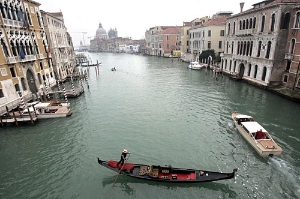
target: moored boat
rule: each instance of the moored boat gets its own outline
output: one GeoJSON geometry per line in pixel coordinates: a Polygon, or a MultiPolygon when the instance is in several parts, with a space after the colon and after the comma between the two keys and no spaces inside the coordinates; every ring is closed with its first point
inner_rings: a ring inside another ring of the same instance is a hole
{"type": "Polygon", "coordinates": [[[232,173],[226,173],[210,171],[202,170],[175,168],[170,166],[148,165],[141,164],[125,163],[122,168],[121,165],[117,166],[117,161],[112,160],[106,161],[102,160],[98,158],[98,163],[103,166],[111,170],[119,173],[125,175],[135,178],[152,181],[168,182],[179,183],[194,183],[215,181],[229,179],[234,178],[237,169],[234,169],[232,173]]]}
{"type": "Polygon", "coordinates": [[[257,151],[260,156],[264,157],[273,156],[277,156],[281,154],[283,150],[282,149],[273,139],[267,130],[262,127],[258,122],[254,121],[253,117],[246,115],[240,114],[236,112],[232,113],[232,118],[235,124],[235,125],[239,132],[253,148],[257,151]]]}
{"type": "Polygon", "coordinates": [[[188,66],[189,69],[195,70],[199,70],[204,67],[202,66],[204,65],[200,65],[199,62],[195,61],[191,62],[190,62],[188,66]]]}

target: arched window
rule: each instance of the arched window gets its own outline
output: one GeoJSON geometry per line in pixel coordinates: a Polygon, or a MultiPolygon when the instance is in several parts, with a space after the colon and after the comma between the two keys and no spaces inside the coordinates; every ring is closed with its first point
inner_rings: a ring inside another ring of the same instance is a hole
{"type": "Polygon", "coordinates": [[[11,15],[10,10],[11,9],[9,5],[5,2],[5,7],[7,15],[8,20],[9,19],[12,19],[11,15]]]}
{"type": "Polygon", "coordinates": [[[21,90],[20,89],[19,84],[15,84],[15,89],[17,92],[21,90]]]}
{"type": "Polygon", "coordinates": [[[8,49],[6,43],[5,43],[3,38],[1,38],[1,45],[4,53],[6,57],[9,57],[9,54],[8,49]]]}
{"type": "Polygon", "coordinates": [[[232,64],[232,60],[230,60],[229,71],[231,71],[232,64]]]}
{"type": "Polygon", "coordinates": [[[243,20],[243,31],[245,28],[245,20],[243,20]]]}
{"type": "Polygon", "coordinates": [[[40,17],[39,12],[36,12],[36,14],[39,26],[42,27],[40,17]]]}
{"type": "Polygon", "coordinates": [[[261,51],[262,41],[259,41],[258,49],[257,53],[257,57],[261,57],[260,56],[261,51]]]}
{"type": "Polygon", "coordinates": [[[235,73],[236,69],[236,61],[234,61],[234,66],[233,70],[235,73]]]}
{"type": "Polygon", "coordinates": [[[262,16],[261,28],[261,32],[264,32],[265,20],[265,16],[262,16]]]}
{"type": "Polygon", "coordinates": [[[244,46],[244,42],[241,42],[240,55],[244,54],[243,53],[244,46]]]}
{"type": "Polygon", "coordinates": [[[250,50],[249,55],[252,56],[253,42],[254,41],[251,41],[250,48],[250,50]]]}
{"type": "Polygon", "coordinates": [[[271,17],[271,31],[272,33],[275,29],[275,14],[273,13],[271,17]]]}
{"type": "Polygon", "coordinates": [[[265,58],[267,58],[268,59],[270,55],[271,45],[271,41],[268,41],[267,45],[267,49],[265,58]]]}
{"type": "Polygon", "coordinates": [[[281,22],[281,29],[288,29],[290,21],[290,13],[285,13],[283,17],[281,18],[283,18],[281,22]]]}
{"type": "Polygon", "coordinates": [[[258,77],[257,76],[257,73],[258,67],[259,66],[255,65],[254,74],[254,78],[258,77]]]}
{"type": "Polygon", "coordinates": [[[231,50],[231,54],[233,54],[234,46],[234,41],[232,41],[231,50]]]}
{"type": "Polygon", "coordinates": [[[22,87],[25,92],[27,89],[26,82],[24,77],[22,77],[21,80],[22,87]]]}
{"type": "Polygon", "coordinates": [[[0,3],[0,7],[1,13],[3,18],[7,18],[5,9],[2,3],[0,3]]]}
{"type": "Polygon", "coordinates": [[[225,69],[227,69],[227,58],[225,61],[225,69]]]}
{"type": "Polygon", "coordinates": [[[15,20],[17,20],[16,13],[15,14],[15,9],[12,4],[10,4],[11,10],[12,19],[15,20]]]}
{"type": "Polygon", "coordinates": [[[249,29],[253,29],[252,28],[253,19],[251,18],[250,18],[249,29]]]}
{"type": "Polygon", "coordinates": [[[240,25],[239,30],[242,30],[242,21],[240,19],[240,25]]]}
{"type": "MultiPolygon", "coordinates": [[[[300,12],[297,12],[295,21],[294,28],[300,28],[300,12]]],[[[2,12],[2,11],[1,10],[1,12],[2,12]]]]}
{"type": "Polygon", "coordinates": [[[235,54],[239,55],[240,43],[241,42],[238,42],[237,51],[237,53],[235,54]]]}
{"type": "Polygon", "coordinates": [[[255,30],[256,24],[256,17],[254,17],[253,22],[253,27],[255,30]]]}
{"type": "Polygon", "coordinates": [[[249,29],[249,20],[247,18],[246,23],[246,29],[249,29]]]}
{"type": "Polygon", "coordinates": [[[32,23],[31,19],[30,14],[27,8],[26,9],[26,15],[27,21],[28,21],[31,26],[32,24],[32,23]]]}
{"type": "Polygon", "coordinates": [[[40,54],[39,51],[38,45],[37,44],[35,40],[34,43],[34,48],[36,49],[34,49],[36,52],[36,54],[40,54]]]}
{"type": "Polygon", "coordinates": [[[250,77],[251,73],[251,64],[249,64],[248,76],[250,77]]]}
{"type": "Polygon", "coordinates": [[[250,41],[247,42],[247,46],[246,55],[248,56],[249,55],[250,47],[250,41]]]}
{"type": "Polygon", "coordinates": [[[262,76],[262,81],[265,81],[267,70],[266,66],[265,68],[264,66],[262,76]]]}
{"type": "Polygon", "coordinates": [[[297,40],[293,39],[291,40],[290,49],[290,54],[294,54],[295,45],[296,41],[297,40]]]}
{"type": "Polygon", "coordinates": [[[233,34],[235,34],[236,23],[234,21],[233,28],[233,34]]]}
{"type": "Polygon", "coordinates": [[[230,35],[230,23],[228,23],[228,30],[227,35],[230,35]]]}
{"type": "Polygon", "coordinates": [[[247,50],[246,41],[244,41],[243,54],[244,56],[246,53],[246,48],[247,50]]]}
{"type": "Polygon", "coordinates": [[[17,52],[16,47],[13,41],[10,42],[10,43],[12,51],[14,56],[18,56],[17,52]]]}

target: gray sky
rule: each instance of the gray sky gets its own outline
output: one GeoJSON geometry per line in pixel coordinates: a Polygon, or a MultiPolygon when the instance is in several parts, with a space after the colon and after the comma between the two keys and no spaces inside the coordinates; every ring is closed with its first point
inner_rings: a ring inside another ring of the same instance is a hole
{"type": "Polygon", "coordinates": [[[41,4],[40,9],[49,12],[63,12],[65,24],[73,39],[74,46],[78,46],[84,39],[85,44],[89,44],[89,40],[94,38],[99,23],[102,23],[103,28],[107,31],[111,28],[117,28],[119,37],[130,37],[133,39],[143,39],[145,31],[151,27],[163,25],[180,26],[185,22],[191,21],[196,18],[207,16],[211,16],[216,13],[222,11],[231,11],[236,15],[240,10],[239,2],[245,2],[244,10],[250,9],[253,4],[260,2],[256,0],[210,0],[206,1],[196,0],[180,1],[172,0],[152,0],[150,1],[132,0],[123,1],[125,0],[87,0],[81,1],[59,0],[34,0],[41,4]],[[83,32],[88,32],[85,34],[81,33],[83,32]]]}

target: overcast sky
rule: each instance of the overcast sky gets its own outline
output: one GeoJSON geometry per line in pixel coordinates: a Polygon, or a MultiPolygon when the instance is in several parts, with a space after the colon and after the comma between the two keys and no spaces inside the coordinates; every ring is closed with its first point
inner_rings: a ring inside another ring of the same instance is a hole
{"type": "Polygon", "coordinates": [[[208,1],[198,0],[179,1],[173,0],[153,0],[149,1],[133,0],[86,0],[82,1],[52,0],[34,0],[41,4],[40,9],[49,12],[57,12],[62,11],[64,16],[64,21],[68,31],[72,35],[74,46],[78,46],[84,39],[85,44],[89,44],[89,40],[94,38],[100,22],[104,29],[108,32],[110,28],[117,28],[119,37],[130,37],[133,39],[144,39],[145,31],[151,27],[164,25],[165,26],[182,26],[183,22],[189,22],[196,18],[200,18],[206,16],[211,16],[216,13],[222,11],[230,11],[236,14],[240,12],[240,2],[245,2],[244,10],[250,9],[254,3],[261,2],[257,0],[206,0],[208,1]],[[81,33],[83,32],[88,32],[85,34],[81,33]]]}

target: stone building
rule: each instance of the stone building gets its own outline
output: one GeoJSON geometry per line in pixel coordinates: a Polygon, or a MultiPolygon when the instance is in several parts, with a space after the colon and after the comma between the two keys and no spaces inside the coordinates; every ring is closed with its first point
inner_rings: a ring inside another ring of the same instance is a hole
{"type": "Polygon", "coordinates": [[[71,75],[76,65],[75,58],[75,54],[73,46],[72,39],[67,31],[67,28],[65,27],[64,20],[62,12],[51,13],[49,12],[41,11],[44,24],[44,28],[48,39],[49,46],[48,50],[50,50],[52,56],[50,60],[53,64],[53,68],[55,72],[57,80],[65,81],[67,77],[71,75]]]}
{"type": "Polygon", "coordinates": [[[287,45],[288,29],[290,22],[290,13],[292,13],[295,6],[299,4],[299,0],[264,0],[253,5],[253,8],[243,11],[244,2],[240,4],[241,8],[241,12],[228,18],[226,25],[226,32],[224,55],[222,59],[222,67],[224,72],[231,73],[236,73],[243,77],[243,79],[256,85],[264,87],[280,85],[282,81],[282,72],[286,64],[284,59],[285,55],[285,50],[287,45]]]}
{"type": "Polygon", "coordinates": [[[294,90],[299,92],[300,90],[299,68],[300,66],[300,5],[296,5],[290,13],[286,13],[288,18],[289,15],[291,18],[288,29],[289,31],[288,38],[288,42],[286,47],[285,62],[283,69],[283,76],[282,80],[283,84],[286,88],[294,90]]]}
{"type": "Polygon", "coordinates": [[[39,8],[40,4],[37,2],[30,0],[19,0],[17,1],[11,0],[0,1],[0,8],[1,12],[0,21],[0,40],[1,44],[0,55],[0,114],[5,113],[5,106],[12,108],[20,103],[19,93],[23,96],[25,100],[31,99],[33,95],[39,92],[42,92],[45,86],[52,82],[55,82],[55,78],[53,68],[50,59],[51,55],[48,50],[48,44],[41,15],[39,8]]]}
{"type": "Polygon", "coordinates": [[[145,39],[146,45],[145,50],[145,54],[149,55],[158,56],[163,56],[171,53],[171,50],[175,50],[176,49],[180,50],[180,45],[181,39],[180,32],[181,26],[156,26],[151,28],[145,32],[145,39]]]}
{"type": "Polygon", "coordinates": [[[209,18],[205,17],[201,19],[201,21],[191,27],[189,31],[190,45],[190,52],[193,56],[193,60],[200,61],[199,57],[202,52],[202,51],[211,50],[215,50],[216,53],[220,53],[223,52],[224,47],[225,31],[225,27],[226,21],[229,16],[231,16],[232,12],[220,12],[209,18]]]}

